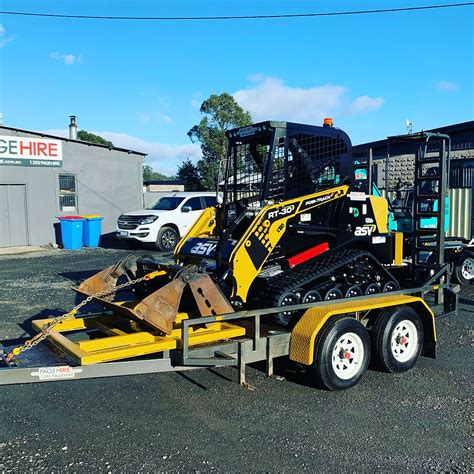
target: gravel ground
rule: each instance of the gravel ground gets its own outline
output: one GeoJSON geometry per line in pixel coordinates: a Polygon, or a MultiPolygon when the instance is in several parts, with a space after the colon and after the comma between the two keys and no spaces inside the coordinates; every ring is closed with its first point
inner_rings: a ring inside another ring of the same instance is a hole
{"type": "MultiPolygon", "coordinates": [[[[313,389],[306,379],[294,375],[291,367],[279,367],[288,380],[267,379],[259,368],[248,369],[248,380],[258,388],[255,392],[246,391],[235,382],[237,375],[234,368],[203,370],[181,374],[174,373],[0,387],[0,472],[48,471],[95,472],[166,471],[433,471],[473,472],[472,441],[472,384],[474,289],[473,285],[462,289],[462,309],[458,316],[439,320],[437,325],[439,339],[438,360],[422,358],[414,369],[404,374],[392,375],[369,371],[359,385],[347,391],[334,393],[313,389]]],[[[125,250],[91,249],[78,252],[51,250],[42,253],[0,257],[0,340],[25,336],[30,328],[25,321],[71,309],[76,298],[70,286],[125,255],[125,250]]]]}

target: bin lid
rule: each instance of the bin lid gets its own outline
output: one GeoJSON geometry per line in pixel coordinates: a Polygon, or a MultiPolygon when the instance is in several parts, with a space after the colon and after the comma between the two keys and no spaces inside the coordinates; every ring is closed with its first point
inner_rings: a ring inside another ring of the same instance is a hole
{"type": "Polygon", "coordinates": [[[62,220],[83,220],[83,216],[71,215],[73,216],[57,216],[57,219],[62,220]]]}
{"type": "Polygon", "coordinates": [[[81,216],[82,218],[91,220],[92,219],[102,219],[104,218],[100,215],[96,214],[93,214],[89,215],[83,215],[81,216]]]}

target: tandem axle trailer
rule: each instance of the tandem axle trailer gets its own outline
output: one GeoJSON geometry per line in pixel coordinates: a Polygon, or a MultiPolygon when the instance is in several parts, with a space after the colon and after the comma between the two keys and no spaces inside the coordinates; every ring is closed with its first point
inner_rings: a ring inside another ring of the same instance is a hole
{"type": "MultiPolygon", "coordinates": [[[[420,354],[434,358],[436,345],[435,317],[445,316],[457,312],[459,286],[443,285],[426,285],[418,288],[345,299],[341,301],[328,301],[284,307],[288,310],[304,312],[297,324],[290,331],[270,324],[270,315],[277,313],[279,308],[252,310],[200,318],[184,319],[176,323],[176,328],[171,336],[162,336],[154,332],[149,332],[140,326],[108,311],[68,319],[54,327],[47,337],[47,344],[40,344],[9,364],[5,358],[14,345],[8,342],[1,346],[0,385],[75,380],[168,372],[179,372],[193,369],[232,366],[237,367],[239,384],[252,390],[246,379],[246,365],[258,362],[265,362],[267,376],[272,377],[274,359],[285,356],[295,362],[315,368],[316,380],[322,382],[318,367],[327,355],[321,352],[321,345],[328,342],[327,327],[338,336],[337,327],[352,321],[373,332],[379,318],[389,318],[402,308],[410,308],[418,315],[423,327],[420,354]],[[443,305],[436,306],[436,314],[427,302],[427,294],[443,292],[443,305]],[[129,330],[123,330],[128,323],[129,330]]],[[[341,341],[341,352],[332,363],[332,370],[344,383],[345,370],[351,370],[349,355],[354,357],[355,363],[367,366],[366,356],[356,360],[357,344],[341,341]]],[[[348,387],[326,380],[323,376],[322,385],[335,390],[348,387]]],[[[46,320],[32,322],[38,331],[46,320]]],[[[337,340],[332,352],[337,350],[337,340]]],[[[372,357],[376,356],[372,347],[372,357]]]]}

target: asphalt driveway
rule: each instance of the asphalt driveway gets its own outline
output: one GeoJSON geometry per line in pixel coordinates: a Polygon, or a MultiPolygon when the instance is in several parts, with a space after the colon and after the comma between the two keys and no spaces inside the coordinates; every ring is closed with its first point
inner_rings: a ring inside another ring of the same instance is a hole
{"type": "MultiPolygon", "coordinates": [[[[248,379],[258,390],[250,392],[238,386],[236,369],[230,368],[194,371],[181,374],[174,373],[0,387],[0,472],[51,471],[92,472],[169,471],[395,471],[400,470],[473,472],[472,441],[472,385],[474,290],[473,286],[463,288],[461,310],[457,316],[439,320],[437,326],[439,339],[438,360],[422,358],[412,371],[397,375],[368,371],[359,385],[347,391],[334,393],[315,389],[300,376],[292,376],[292,366],[280,365],[279,370],[288,380],[267,379],[259,367],[248,369],[248,379]]],[[[71,309],[76,297],[69,287],[130,252],[106,249],[91,249],[78,252],[55,250],[34,254],[0,257],[0,340],[25,336],[30,329],[27,321],[71,309]]]]}

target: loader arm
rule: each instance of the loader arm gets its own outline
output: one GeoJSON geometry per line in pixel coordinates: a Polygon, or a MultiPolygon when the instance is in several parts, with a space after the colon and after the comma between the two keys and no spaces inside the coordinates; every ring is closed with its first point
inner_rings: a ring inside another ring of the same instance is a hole
{"type": "Polygon", "coordinates": [[[291,218],[332,201],[345,197],[349,189],[349,185],[342,185],[330,189],[288,200],[262,208],[236,246],[229,259],[229,266],[232,270],[233,286],[231,300],[236,301],[246,302],[250,287],[260,272],[264,264],[287,230],[287,221],[291,218]]]}
{"type": "Polygon", "coordinates": [[[216,229],[217,231],[216,223],[216,207],[208,207],[202,212],[200,216],[181,239],[178,243],[173,253],[176,260],[182,248],[186,241],[190,238],[207,238],[216,235],[216,229]]]}

